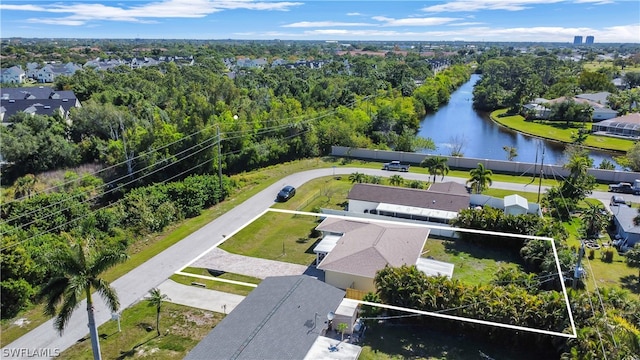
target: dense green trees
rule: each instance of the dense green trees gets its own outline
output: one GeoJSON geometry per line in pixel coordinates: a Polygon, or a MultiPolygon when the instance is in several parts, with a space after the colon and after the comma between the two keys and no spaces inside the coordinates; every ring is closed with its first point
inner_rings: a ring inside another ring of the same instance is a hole
{"type": "Polygon", "coordinates": [[[196,216],[203,210],[221,201],[228,195],[231,185],[225,176],[221,185],[217,175],[192,175],[179,182],[160,183],[150,186],[137,188],[127,193],[119,202],[107,207],[97,208],[102,198],[109,197],[110,192],[123,190],[117,187],[106,188],[92,176],[72,177],[67,175],[67,182],[55,188],[51,188],[49,193],[38,193],[28,198],[4,203],[0,209],[4,221],[0,227],[0,233],[2,237],[0,284],[2,300],[1,309],[3,318],[14,316],[34,300],[34,296],[56,269],[50,266],[52,253],[69,247],[64,232],[80,238],[86,237],[103,246],[117,246],[125,248],[143,235],[162,230],[173,221],[196,216]]]}

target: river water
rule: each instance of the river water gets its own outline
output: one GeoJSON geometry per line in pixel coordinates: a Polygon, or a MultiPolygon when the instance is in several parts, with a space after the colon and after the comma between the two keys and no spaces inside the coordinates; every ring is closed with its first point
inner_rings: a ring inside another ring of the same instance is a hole
{"type": "MultiPolygon", "coordinates": [[[[453,93],[448,104],[441,106],[436,113],[428,115],[422,120],[418,135],[427,138],[431,138],[437,146],[436,150],[428,150],[424,153],[444,155],[450,155],[453,148],[461,146],[462,156],[475,158],[488,159],[507,160],[507,152],[502,148],[505,146],[516,147],[518,156],[513,161],[540,163],[544,154],[544,163],[561,165],[566,162],[563,144],[534,138],[502,127],[491,121],[488,114],[473,110],[472,92],[475,84],[481,76],[473,73],[470,80],[453,93]]],[[[611,153],[591,150],[590,155],[594,162],[596,168],[604,158],[613,162],[611,153]]]]}

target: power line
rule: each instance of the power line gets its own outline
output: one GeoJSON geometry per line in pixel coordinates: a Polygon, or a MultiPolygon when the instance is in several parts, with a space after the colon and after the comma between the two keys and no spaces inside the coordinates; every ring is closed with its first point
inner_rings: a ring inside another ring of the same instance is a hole
{"type": "MultiPolygon", "coordinates": [[[[90,211],[86,214],[80,217],[70,220],[63,224],[59,225],[54,228],[49,229],[40,232],[28,238],[7,246],[1,248],[0,252],[24,243],[37,237],[70,224],[87,217],[99,209],[95,209],[97,210],[90,211]]],[[[213,159],[207,158],[199,164],[179,174],[175,175],[168,179],[163,180],[161,183],[163,183],[183,175],[204,164],[208,162],[213,159]]],[[[238,151],[234,151],[225,153],[222,155],[229,155],[237,153],[253,147],[258,147],[263,145],[261,144],[256,144],[238,151]]],[[[285,140],[290,139],[304,134],[309,132],[311,130],[307,130],[293,135],[288,136],[282,139],[285,140]]],[[[123,198],[106,206],[101,208],[102,209],[108,208],[120,202],[125,199],[123,198]]],[[[174,164],[169,164],[162,168],[154,170],[151,174],[163,169],[174,164]]],[[[187,156],[189,157],[197,153],[197,152],[187,156]]],[[[209,145],[211,146],[216,145],[215,144],[209,145]]],[[[8,234],[9,232],[3,233],[8,234]]],[[[202,149],[198,151],[202,151],[202,149]]]]}

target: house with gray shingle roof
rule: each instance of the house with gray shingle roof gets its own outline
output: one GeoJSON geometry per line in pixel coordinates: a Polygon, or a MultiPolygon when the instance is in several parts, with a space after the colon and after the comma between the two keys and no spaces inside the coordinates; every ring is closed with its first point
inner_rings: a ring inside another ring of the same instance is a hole
{"type": "Polygon", "coordinates": [[[640,243],[640,226],[635,224],[634,219],[638,214],[638,209],[630,207],[624,204],[620,204],[615,206],[611,206],[610,208],[613,214],[613,221],[615,225],[616,241],[616,246],[623,248],[632,248],[635,244],[640,243]]]}
{"type": "Polygon", "coordinates": [[[347,195],[349,212],[377,214],[381,215],[446,224],[457,215],[460,210],[469,208],[470,202],[470,195],[461,188],[454,185],[441,183],[441,185],[431,185],[436,190],[426,190],[368,184],[355,184],[347,195]],[[448,188],[453,189],[448,193],[448,188]]]}
{"type": "Polygon", "coordinates": [[[453,272],[453,265],[420,257],[430,231],[427,227],[411,226],[400,223],[390,223],[370,222],[366,220],[359,220],[335,218],[326,218],[316,229],[323,232],[323,238],[314,249],[319,263],[316,268],[324,271],[326,283],[342,289],[355,289],[363,291],[375,291],[374,279],[377,272],[387,266],[398,267],[405,265],[415,265],[428,275],[443,275],[451,277],[453,272]]]}
{"type": "Polygon", "coordinates": [[[48,115],[54,115],[57,111],[62,118],[68,118],[71,108],[81,106],[73,91],[55,91],[49,87],[39,86],[41,87],[3,88],[0,89],[0,121],[4,121],[11,116],[20,112],[25,112],[29,114],[48,115]]]}
{"type": "MultiPolygon", "coordinates": [[[[332,340],[319,341],[328,329],[328,314],[335,311],[340,305],[346,292],[311,277],[304,275],[293,276],[269,277],[265,279],[193,349],[185,356],[186,360],[244,359],[248,360],[261,359],[296,360],[305,359],[310,352],[317,358],[331,358],[330,348],[325,345],[332,340]]],[[[355,360],[359,356],[361,348],[353,344],[339,343],[338,352],[344,359],[355,360]]]]}

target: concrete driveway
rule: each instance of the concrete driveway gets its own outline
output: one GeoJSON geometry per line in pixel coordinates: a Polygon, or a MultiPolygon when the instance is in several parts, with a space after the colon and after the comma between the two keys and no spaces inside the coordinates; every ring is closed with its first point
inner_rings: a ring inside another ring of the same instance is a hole
{"type": "Polygon", "coordinates": [[[169,302],[183,305],[227,314],[233,310],[244,298],[244,296],[233,294],[181,284],[169,279],[158,286],[162,293],[169,297],[169,302]]]}
{"type": "Polygon", "coordinates": [[[264,259],[233,254],[219,248],[214,248],[202,257],[192,264],[190,266],[250,276],[261,279],[272,276],[297,275],[305,274],[308,268],[307,266],[264,259]]]}

